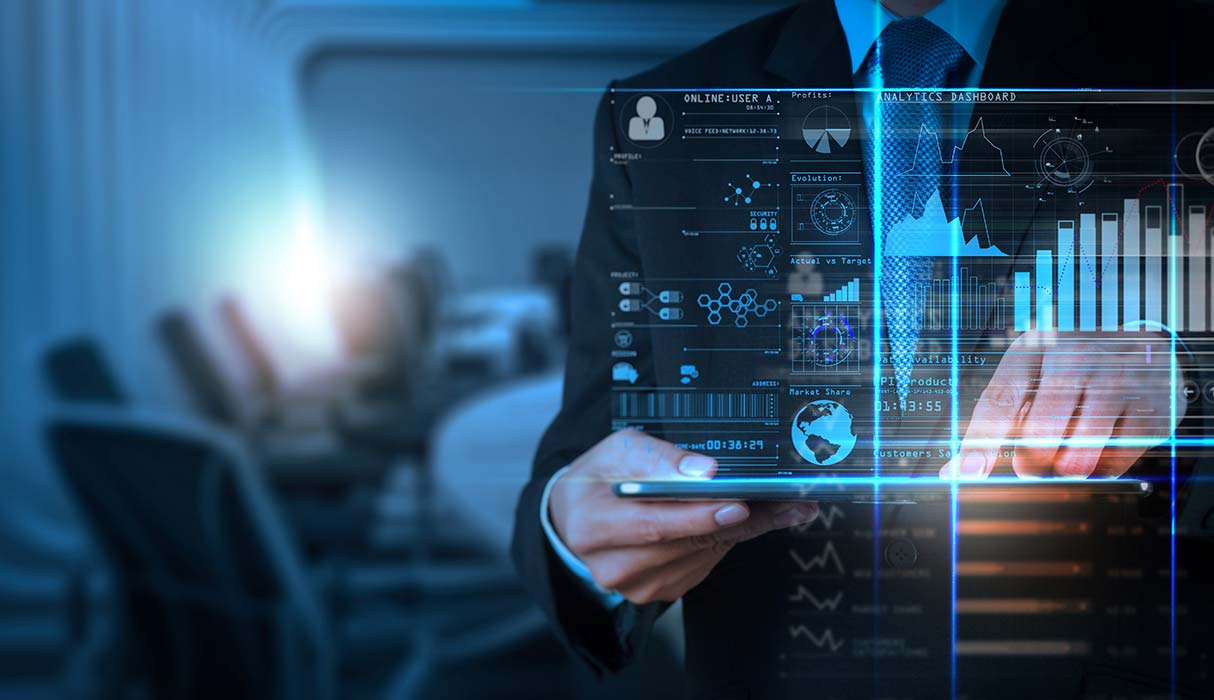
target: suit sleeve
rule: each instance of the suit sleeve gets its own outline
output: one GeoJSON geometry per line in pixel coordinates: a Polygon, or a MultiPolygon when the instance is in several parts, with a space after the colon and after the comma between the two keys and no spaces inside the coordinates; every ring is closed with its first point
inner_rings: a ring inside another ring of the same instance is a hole
{"type": "MultiPolygon", "coordinates": [[[[611,313],[620,298],[612,271],[640,271],[640,261],[633,222],[625,209],[612,205],[631,201],[631,187],[625,166],[612,162],[617,140],[611,90],[600,102],[594,126],[594,165],[589,204],[576,259],[571,292],[571,329],[561,410],[547,430],[535,457],[532,475],[518,502],[512,551],[515,565],[530,593],[545,612],[562,642],[600,674],[620,670],[640,651],[662,606],[624,603],[609,610],[557,556],[543,531],[540,509],[543,494],[550,476],[611,433],[611,313]]],[[[638,368],[643,379],[652,378],[651,368],[638,368]]]]}

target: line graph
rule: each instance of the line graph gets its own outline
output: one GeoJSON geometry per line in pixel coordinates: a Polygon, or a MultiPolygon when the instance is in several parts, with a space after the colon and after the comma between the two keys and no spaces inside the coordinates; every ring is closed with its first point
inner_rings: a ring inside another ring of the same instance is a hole
{"type": "Polygon", "coordinates": [[[901,175],[911,177],[930,175],[935,178],[940,174],[962,176],[1012,177],[1003,159],[1003,150],[992,142],[987,135],[983,119],[979,118],[960,143],[952,147],[947,159],[944,155],[939,136],[925,126],[921,127],[913,161],[901,175]],[[958,169],[939,166],[957,166],[965,164],[967,172],[954,172],[958,169]],[[971,143],[970,137],[976,134],[977,138],[971,143]],[[985,154],[976,152],[976,149],[986,150],[985,154]],[[975,167],[989,164],[990,168],[975,167]]]}
{"type": "Polygon", "coordinates": [[[789,637],[794,640],[805,639],[816,648],[836,652],[844,646],[845,640],[836,638],[832,628],[827,628],[819,633],[804,625],[789,625],[789,637]]]}
{"type": "Polygon", "coordinates": [[[788,601],[793,602],[807,602],[818,612],[826,611],[831,612],[837,611],[838,607],[841,603],[843,598],[843,591],[837,592],[834,596],[819,598],[811,591],[801,585],[798,585],[796,591],[789,595],[788,601]]]}
{"type": "Polygon", "coordinates": [[[820,554],[804,558],[796,549],[790,549],[789,554],[800,570],[806,574],[821,571],[832,571],[837,575],[844,575],[846,570],[832,542],[827,542],[820,554]]]}
{"type": "Polygon", "coordinates": [[[921,202],[922,210],[919,216],[909,215],[889,228],[883,243],[883,254],[888,257],[906,256],[911,257],[952,257],[956,251],[956,257],[1005,257],[1006,253],[991,243],[985,211],[980,200],[962,212],[961,216],[949,219],[945,211],[939,190],[937,188],[926,201],[920,200],[918,193],[913,211],[918,210],[921,202]],[[981,232],[972,230],[981,222],[981,232]]]}

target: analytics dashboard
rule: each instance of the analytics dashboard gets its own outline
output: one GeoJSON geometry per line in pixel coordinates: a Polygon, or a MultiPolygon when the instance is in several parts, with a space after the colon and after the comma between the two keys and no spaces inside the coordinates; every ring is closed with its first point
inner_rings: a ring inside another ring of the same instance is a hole
{"type": "MultiPolygon", "coordinates": [[[[1114,388],[1093,374],[1073,387],[1079,411],[1103,398],[1126,407],[1122,414],[1095,416],[1096,431],[1078,435],[1061,415],[1059,443],[1150,448],[1128,475],[1150,481],[1156,493],[1150,498],[1020,490],[955,495],[949,505],[822,505],[822,516],[740,563],[755,590],[738,615],[776,628],[771,649],[792,692],[811,681],[823,697],[857,697],[852,680],[871,675],[873,697],[919,697],[897,679],[954,676],[959,697],[992,697],[990,678],[1068,678],[1087,668],[1089,697],[1151,697],[1160,689],[1126,680],[1137,673],[1198,683],[1208,682],[1208,660],[1196,655],[1211,610],[1181,536],[1200,530],[1211,506],[1203,456],[1212,436],[1211,218],[1214,214],[1214,92],[1106,90],[682,90],[639,87],[608,93],[612,133],[592,202],[611,221],[618,265],[595,271],[607,325],[599,329],[614,429],[637,428],[718,460],[717,478],[806,478],[806,491],[838,487],[811,477],[856,478],[879,490],[884,479],[935,478],[957,453],[979,401],[1003,401],[1000,373],[1062,364],[1111,368],[1122,381],[1114,388]],[[944,118],[892,135],[874,127],[881,110],[909,102],[931,103],[944,118]],[[914,193],[908,216],[879,228],[887,193],[900,188],[914,193]],[[909,141],[910,157],[895,167],[880,162],[874,140],[909,141]],[[923,262],[901,288],[890,281],[896,256],[923,262]],[[891,325],[915,330],[900,371],[891,325]]],[[[992,479],[1018,480],[1012,468],[1018,450],[1040,446],[1042,437],[1010,434],[1000,443],[992,479]]],[[[1028,386],[1026,404],[1049,400],[1028,386]]]]}
{"type": "Polygon", "coordinates": [[[1124,373],[1163,376],[1176,385],[1170,412],[1145,406],[1135,427],[1118,426],[1112,437],[1132,441],[1169,432],[1174,412],[1186,418],[1174,440],[1180,452],[1203,445],[1214,384],[1203,379],[1210,335],[1210,219],[1214,177],[1214,94],[1195,92],[1011,90],[648,91],[639,89],[611,93],[617,140],[608,157],[629,182],[606,203],[612,218],[638,238],[643,265],[606,271],[613,286],[610,359],[614,428],[637,427],[719,458],[723,475],[933,474],[953,456],[975,403],[1017,338],[1041,336],[1046,356],[1100,351],[1118,357],[1124,373]],[[863,156],[875,108],[909,99],[933,103],[946,116],[946,128],[918,130],[909,168],[881,173],[877,188],[863,156]],[[906,387],[896,379],[880,279],[890,251],[930,261],[931,270],[913,280],[907,304],[919,332],[906,387]],[[919,178],[930,183],[917,192],[912,214],[877,236],[872,223],[882,187],[919,178]]]}

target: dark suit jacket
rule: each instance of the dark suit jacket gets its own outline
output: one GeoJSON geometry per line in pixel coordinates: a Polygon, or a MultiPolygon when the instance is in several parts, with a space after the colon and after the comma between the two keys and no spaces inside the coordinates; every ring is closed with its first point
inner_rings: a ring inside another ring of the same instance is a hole
{"type": "MultiPolygon", "coordinates": [[[[630,215],[609,209],[612,196],[622,202],[641,189],[659,200],[674,201],[697,185],[693,174],[636,169],[612,163],[608,155],[617,140],[618,116],[609,94],[601,104],[595,127],[595,166],[588,210],[574,274],[572,332],[562,410],[547,432],[536,456],[533,477],[519,501],[513,552],[519,572],[565,642],[584,660],[604,673],[618,669],[639,653],[660,607],[627,605],[607,614],[551,551],[540,525],[540,496],[551,475],[611,432],[610,311],[619,295],[606,271],[627,269],[672,276],[689,263],[676,240],[647,235],[630,215]]],[[[775,533],[735,548],[711,576],[684,598],[688,677],[694,695],[705,697],[819,696],[824,697],[947,697],[950,688],[948,575],[913,581],[889,574],[882,601],[867,600],[866,605],[921,606],[917,615],[872,615],[874,629],[835,630],[835,634],[865,639],[870,651],[853,658],[788,658],[789,627],[787,554],[796,544],[787,533],[775,533]],[[903,649],[874,652],[883,637],[903,638],[903,649]]],[[[1208,83],[1208,61],[1195,57],[1210,26],[1210,13],[1168,2],[1146,3],[1133,10],[1108,3],[1010,0],[1002,15],[981,80],[984,87],[1171,87],[1208,83]]],[[[853,78],[845,40],[831,0],[812,0],[732,30],[697,49],[619,84],[644,88],[776,88],[852,86],[853,78]]],[[[960,685],[975,697],[999,697],[1029,688],[1048,697],[1167,686],[1167,664],[1155,659],[1110,664],[1107,649],[1039,667],[1037,676],[1017,666],[997,667],[985,683],[982,662],[961,662],[961,673],[975,677],[960,685]]],[[[874,561],[868,577],[881,576],[889,539],[914,532],[947,531],[947,515],[907,510],[884,513],[879,537],[860,535],[852,556],[874,561]]],[[[918,558],[927,571],[948,571],[948,539],[936,537],[918,543],[918,558]]],[[[641,363],[639,384],[674,385],[678,368],[641,363]]],[[[1180,661],[1180,686],[1210,682],[1200,665],[1180,661]]],[[[673,348],[639,335],[637,342],[654,343],[650,357],[668,355],[673,348]]],[[[874,587],[859,574],[848,584],[862,592],[874,587]]],[[[1120,635],[1159,634],[1157,623],[1153,632],[1127,627],[1120,635]]],[[[1018,251],[1019,239],[1000,242],[1018,251]]],[[[1032,637],[1031,621],[1022,634],[1032,637]]]]}

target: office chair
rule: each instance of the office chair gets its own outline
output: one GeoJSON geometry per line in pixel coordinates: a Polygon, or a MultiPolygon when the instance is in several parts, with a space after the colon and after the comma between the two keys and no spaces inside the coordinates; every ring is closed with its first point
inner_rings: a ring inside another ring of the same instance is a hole
{"type": "MultiPolygon", "coordinates": [[[[340,388],[334,387],[329,396],[321,397],[331,427],[346,446],[361,451],[371,451],[385,458],[413,457],[420,461],[424,459],[430,421],[408,406],[409,400],[405,397],[374,404],[370,410],[357,411],[359,401],[346,401],[340,388]]],[[[274,415],[281,417],[288,412],[289,399],[283,392],[278,370],[244,307],[236,297],[228,296],[221,301],[219,311],[228,334],[251,376],[258,400],[273,408],[274,415]]],[[[388,341],[378,337],[393,330],[393,323],[382,319],[378,314],[386,313],[381,309],[375,314],[366,314],[368,307],[374,308],[375,300],[364,298],[362,311],[350,317],[352,342],[366,351],[388,341]]],[[[412,381],[401,382],[406,386],[412,381]]]]}
{"type": "Polygon", "coordinates": [[[243,419],[239,405],[231,393],[219,368],[206,349],[201,336],[187,314],[180,310],[170,310],[161,315],[156,324],[156,331],[179,377],[183,381],[198,413],[218,425],[232,429],[240,429],[243,419]]]}
{"type": "Polygon", "coordinates": [[[334,403],[332,416],[335,428],[348,442],[390,454],[408,455],[424,466],[427,459],[430,433],[452,388],[432,367],[432,338],[427,331],[428,298],[404,293],[403,289],[425,287],[413,274],[394,268],[380,278],[354,281],[339,290],[334,301],[334,318],[353,370],[354,397],[334,403]]]}
{"type": "Polygon", "coordinates": [[[235,295],[226,295],[219,301],[218,312],[225,333],[243,364],[249,380],[247,390],[243,398],[257,406],[254,416],[262,428],[287,429],[331,427],[329,412],[332,402],[347,389],[342,383],[343,377],[329,372],[320,372],[309,378],[305,386],[288,387],[283,380],[269,346],[260,335],[244,304],[235,295]]]}
{"type": "Polygon", "coordinates": [[[558,308],[559,331],[563,337],[567,337],[571,321],[571,288],[574,260],[572,252],[567,246],[544,246],[536,249],[532,257],[532,281],[550,292],[558,308]]]}
{"type": "Polygon", "coordinates": [[[419,346],[410,342],[410,310],[392,294],[387,278],[354,280],[337,289],[334,299],[334,317],[346,355],[351,361],[354,389],[358,399],[401,401],[408,397],[417,371],[416,361],[420,358],[419,346]]]}
{"type": "MultiPolygon", "coordinates": [[[[386,363],[402,370],[389,378],[381,373],[379,387],[396,386],[391,398],[371,398],[363,390],[354,396],[335,388],[327,398],[328,425],[344,447],[361,454],[370,454],[393,465],[393,476],[376,480],[381,496],[392,503],[407,504],[403,509],[386,509],[398,517],[379,516],[371,536],[374,547],[399,552],[403,546],[419,558],[435,554],[457,558],[475,555],[481,548],[480,543],[471,543],[456,527],[437,527],[428,451],[433,428],[441,412],[441,407],[421,399],[408,389],[414,380],[402,371],[412,362],[401,357],[401,350],[390,350],[402,344],[404,319],[399,315],[401,301],[391,291],[392,284],[383,279],[346,287],[338,302],[345,303],[347,346],[368,356],[383,352],[397,356],[386,363]]],[[[268,389],[281,386],[276,366],[239,299],[229,296],[221,303],[220,312],[224,325],[249,373],[255,377],[254,385],[262,387],[261,402],[280,407],[275,411],[280,417],[289,414],[291,401],[281,393],[267,394],[268,389]]],[[[426,394],[431,398],[444,396],[444,386],[426,394]]]]}
{"type": "MultiPolygon", "coordinates": [[[[330,406],[328,423],[308,431],[292,431],[259,419],[245,420],[226,381],[188,314],[172,309],[163,314],[156,325],[171,361],[195,398],[199,414],[221,426],[242,431],[282,501],[290,522],[311,556],[365,554],[370,550],[383,550],[386,555],[425,558],[434,552],[464,557],[478,550],[453,527],[435,527],[436,514],[426,452],[435,416],[429,407],[408,402],[335,402],[330,406]],[[414,488],[405,495],[409,505],[402,514],[379,508],[392,474],[413,478],[414,488]]],[[[251,323],[238,304],[229,304],[227,312],[250,341],[262,348],[251,323]]],[[[278,376],[267,353],[245,359],[278,376]]],[[[279,415],[289,412],[285,405],[279,415]]]]}
{"type": "Polygon", "coordinates": [[[290,521],[311,554],[318,555],[332,549],[362,548],[374,519],[373,500],[375,492],[392,463],[381,456],[343,448],[321,432],[278,432],[267,430],[265,421],[255,417],[247,418],[189,316],[182,310],[168,310],[156,321],[156,329],[171,362],[193,401],[199,415],[220,427],[235,431],[246,438],[254,455],[277,493],[281,496],[290,521]]]}
{"type": "MultiPolygon", "coordinates": [[[[125,411],[80,408],[61,411],[49,420],[45,438],[59,470],[112,565],[126,628],[125,677],[149,698],[335,698],[340,678],[354,681],[370,673],[355,667],[360,660],[383,659],[385,649],[397,649],[384,697],[411,698],[445,668],[518,647],[545,633],[542,616],[530,606],[506,606],[505,600],[521,600],[508,578],[482,567],[431,569],[422,566],[352,567],[309,578],[250,457],[229,434],[189,420],[125,411]]],[[[353,696],[371,696],[364,688],[353,696]]]]}
{"type": "Polygon", "coordinates": [[[239,300],[233,296],[225,296],[219,303],[219,313],[224,326],[230,338],[245,360],[249,370],[253,391],[275,400],[281,398],[282,383],[269,351],[256,332],[251,320],[239,300]]]}
{"type": "Polygon", "coordinates": [[[389,271],[389,276],[397,282],[399,292],[407,299],[412,299],[419,312],[419,336],[430,340],[436,335],[443,310],[448,300],[451,288],[451,273],[445,257],[436,249],[429,247],[424,247],[415,251],[406,260],[389,271]]]}
{"type": "Polygon", "coordinates": [[[433,372],[434,342],[438,333],[448,285],[445,262],[437,252],[427,249],[402,262],[390,266],[381,277],[351,281],[336,292],[334,300],[334,317],[347,355],[363,367],[359,385],[363,398],[397,402],[417,395],[419,387],[433,372]]]}
{"type": "MultiPolygon", "coordinates": [[[[284,485],[347,487],[359,484],[373,483],[382,478],[387,463],[364,452],[337,450],[326,440],[309,440],[306,433],[279,433],[262,429],[266,422],[256,417],[246,417],[213,356],[206,347],[196,326],[183,310],[168,310],[156,322],[157,331],[169,359],[187,390],[199,415],[222,427],[244,434],[271,475],[271,479],[284,485]],[[320,442],[318,448],[297,449],[294,444],[309,445],[320,442]]],[[[269,368],[268,354],[253,359],[269,368]]]]}
{"type": "Polygon", "coordinates": [[[100,347],[94,340],[82,337],[65,341],[50,347],[43,354],[41,363],[44,378],[52,396],[59,401],[78,402],[87,402],[117,405],[126,404],[127,398],[100,347]]]}
{"type": "MultiPolygon", "coordinates": [[[[37,582],[24,588],[24,595],[14,596],[11,590],[7,594],[12,609],[0,610],[0,619],[61,619],[65,631],[52,654],[45,656],[61,667],[65,658],[69,660],[69,673],[75,684],[96,682],[84,677],[83,668],[108,641],[106,624],[94,615],[96,599],[90,593],[90,581],[98,575],[98,561],[90,554],[86,559],[75,563],[65,572],[39,582],[35,573],[28,580],[37,582]],[[52,610],[40,610],[44,605],[52,610]]],[[[91,338],[82,336],[65,340],[50,346],[43,352],[40,362],[44,383],[50,398],[62,404],[127,405],[128,398],[99,343],[91,338]]],[[[17,668],[23,673],[37,673],[40,660],[28,640],[14,639],[21,649],[21,657],[13,669],[7,665],[2,674],[9,679],[18,678],[17,668]]],[[[21,589],[25,578],[18,577],[8,582],[21,589]]],[[[1,650],[0,656],[9,656],[1,650]]]]}
{"type": "Polygon", "coordinates": [[[178,429],[160,419],[143,418],[142,424],[97,412],[75,411],[51,421],[45,436],[62,475],[113,567],[130,640],[129,655],[123,661],[151,698],[333,698],[335,674],[331,632],[266,494],[237,447],[216,434],[178,429]]]}
{"type": "Polygon", "coordinates": [[[404,263],[389,268],[381,277],[350,281],[334,297],[334,318],[353,371],[353,395],[335,403],[331,412],[334,428],[347,443],[374,450],[381,454],[403,456],[414,466],[408,501],[421,524],[422,539],[413,538],[426,557],[436,549],[449,549],[458,556],[468,552],[466,547],[449,537],[447,529],[430,525],[437,519],[433,476],[429,469],[431,438],[438,420],[462,392],[450,376],[434,366],[434,334],[437,327],[437,284],[424,265],[404,263]]]}

